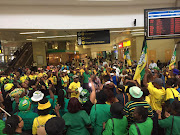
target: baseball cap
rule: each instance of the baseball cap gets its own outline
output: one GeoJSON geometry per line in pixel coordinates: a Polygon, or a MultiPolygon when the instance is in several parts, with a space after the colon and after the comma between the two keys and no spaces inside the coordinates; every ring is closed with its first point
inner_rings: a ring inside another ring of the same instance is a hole
{"type": "Polygon", "coordinates": [[[73,79],[78,78],[78,77],[79,76],[75,75],[74,74],[73,79]]]}
{"type": "Polygon", "coordinates": [[[22,111],[27,111],[30,106],[30,101],[27,99],[22,99],[19,103],[19,110],[22,111]]]}
{"type": "Polygon", "coordinates": [[[66,71],[68,70],[63,70],[64,73],[68,72],[66,71]]]}
{"type": "Polygon", "coordinates": [[[46,122],[45,127],[46,133],[49,135],[57,135],[62,134],[65,126],[65,122],[62,118],[58,117],[54,117],[50,119],[46,122]]]}
{"type": "Polygon", "coordinates": [[[41,91],[35,91],[33,94],[33,96],[31,98],[32,101],[37,102],[43,99],[44,95],[41,91]]]}
{"type": "Polygon", "coordinates": [[[135,86],[131,87],[130,86],[129,92],[132,97],[137,98],[141,98],[143,94],[143,90],[142,92],[141,89],[139,87],[135,86]]]}
{"type": "Polygon", "coordinates": [[[163,86],[163,80],[160,78],[156,78],[153,82],[159,85],[159,86],[163,86]]]}

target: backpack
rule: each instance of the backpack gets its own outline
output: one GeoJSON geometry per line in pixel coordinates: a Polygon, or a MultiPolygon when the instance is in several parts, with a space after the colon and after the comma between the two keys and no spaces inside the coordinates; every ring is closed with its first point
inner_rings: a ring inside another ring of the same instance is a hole
{"type": "Polygon", "coordinates": [[[37,135],[46,135],[45,126],[46,125],[40,125],[39,120],[38,122],[38,117],[37,120],[38,124],[37,129],[37,135]]]}

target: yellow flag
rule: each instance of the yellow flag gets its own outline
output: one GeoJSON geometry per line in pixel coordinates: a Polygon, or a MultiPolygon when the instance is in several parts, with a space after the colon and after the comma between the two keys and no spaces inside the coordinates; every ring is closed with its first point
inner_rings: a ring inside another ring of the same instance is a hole
{"type": "Polygon", "coordinates": [[[145,69],[147,62],[147,45],[146,40],[144,40],[143,45],[143,47],[140,59],[136,68],[135,74],[133,80],[137,80],[140,84],[140,82],[143,78],[145,73],[145,69]]]}

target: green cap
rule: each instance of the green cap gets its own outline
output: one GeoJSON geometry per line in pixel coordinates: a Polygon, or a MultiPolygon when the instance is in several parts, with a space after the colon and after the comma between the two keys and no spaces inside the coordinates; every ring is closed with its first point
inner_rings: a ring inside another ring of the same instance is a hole
{"type": "Polygon", "coordinates": [[[160,70],[159,67],[155,67],[153,68],[159,71],[160,70]]]}
{"type": "Polygon", "coordinates": [[[22,111],[27,111],[30,106],[30,101],[27,99],[22,99],[19,103],[19,110],[22,111]]]}

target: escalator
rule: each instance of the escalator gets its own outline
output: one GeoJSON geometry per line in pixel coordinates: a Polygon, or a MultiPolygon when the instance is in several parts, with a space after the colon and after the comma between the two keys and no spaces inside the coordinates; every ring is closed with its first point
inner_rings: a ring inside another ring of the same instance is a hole
{"type": "Polygon", "coordinates": [[[20,67],[29,66],[31,66],[33,62],[33,54],[32,43],[31,42],[25,43],[21,49],[18,53],[18,54],[15,59],[12,60],[11,63],[10,62],[6,70],[5,69],[5,73],[9,73],[11,71],[20,67]]]}

